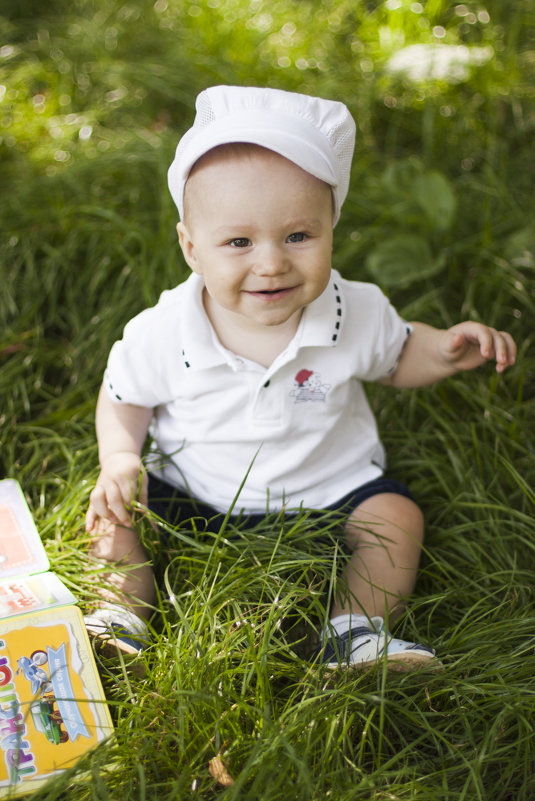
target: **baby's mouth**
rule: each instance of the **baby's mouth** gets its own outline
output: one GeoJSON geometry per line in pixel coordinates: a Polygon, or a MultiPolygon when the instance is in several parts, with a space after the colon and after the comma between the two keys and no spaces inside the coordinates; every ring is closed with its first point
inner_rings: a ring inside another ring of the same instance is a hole
{"type": "Polygon", "coordinates": [[[287,292],[291,291],[294,287],[279,287],[279,288],[259,290],[250,290],[249,293],[251,294],[267,296],[267,297],[272,296],[280,295],[287,292]]]}

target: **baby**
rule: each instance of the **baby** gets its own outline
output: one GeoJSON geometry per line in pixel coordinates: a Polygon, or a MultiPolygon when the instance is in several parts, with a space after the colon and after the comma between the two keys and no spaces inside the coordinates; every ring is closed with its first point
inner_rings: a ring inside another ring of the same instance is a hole
{"type": "Polygon", "coordinates": [[[230,508],[246,476],[233,511],[243,527],[253,526],[269,512],[297,513],[300,508],[332,510],[344,515],[344,538],[350,550],[345,577],[346,593],[336,599],[316,658],[329,666],[368,667],[382,658],[401,669],[438,664],[433,648],[392,638],[383,621],[394,621],[414,587],[424,530],[422,514],[407,486],[384,475],[384,454],[362,382],[375,381],[396,387],[423,387],[494,359],[499,374],[515,362],[516,348],[510,335],[475,322],[464,322],[445,330],[402,320],[376,285],[343,279],[331,266],[333,234],[348,188],[355,133],[354,121],[343,103],[273,89],[215,86],[198,95],[196,122],[180,141],[168,175],[170,190],[179,212],[178,235],[183,255],[193,274],[182,284],[163,293],[157,305],[134,318],[112,349],[96,412],[101,472],[90,499],[86,527],[94,535],[93,553],[98,559],[127,565],[126,572],[111,572],[109,590],[86,623],[91,634],[109,637],[122,649],[136,653],[147,634],[147,621],[154,598],[154,577],[131,521],[131,502],[136,497],[174,525],[196,515],[217,526],[230,508]],[[141,452],[150,428],[152,449],[142,465],[141,452]]]}

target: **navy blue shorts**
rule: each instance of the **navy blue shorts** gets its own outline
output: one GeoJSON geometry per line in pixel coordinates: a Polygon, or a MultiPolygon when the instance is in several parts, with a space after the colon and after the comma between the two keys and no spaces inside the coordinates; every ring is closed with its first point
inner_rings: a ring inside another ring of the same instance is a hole
{"type": "MultiPolygon", "coordinates": [[[[172,526],[176,527],[192,518],[196,518],[196,527],[198,531],[209,531],[217,533],[226,515],[216,510],[211,506],[188,495],[149,473],[149,507],[152,512],[172,526]]],[[[335,503],[320,510],[306,510],[312,520],[328,511],[339,512],[341,523],[359,506],[366,500],[375,495],[386,493],[394,493],[414,500],[410,491],[402,482],[384,477],[380,477],[367,483],[347,494],[335,503]]],[[[269,514],[250,514],[241,512],[229,518],[233,525],[239,524],[241,528],[253,528],[262,522],[271,519],[280,518],[280,511],[269,514]]],[[[299,508],[283,512],[285,518],[293,518],[299,514],[299,508]]]]}

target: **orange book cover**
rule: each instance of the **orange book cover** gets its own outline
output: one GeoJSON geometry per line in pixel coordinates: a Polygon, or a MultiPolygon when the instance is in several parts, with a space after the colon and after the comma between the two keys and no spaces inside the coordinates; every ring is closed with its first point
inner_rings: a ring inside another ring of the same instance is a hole
{"type": "Polygon", "coordinates": [[[75,598],[56,575],[48,571],[49,561],[19,485],[15,480],[0,480],[0,798],[30,793],[50,777],[72,766],[80,756],[112,734],[113,726],[81,613],[75,605],[75,598]]]}

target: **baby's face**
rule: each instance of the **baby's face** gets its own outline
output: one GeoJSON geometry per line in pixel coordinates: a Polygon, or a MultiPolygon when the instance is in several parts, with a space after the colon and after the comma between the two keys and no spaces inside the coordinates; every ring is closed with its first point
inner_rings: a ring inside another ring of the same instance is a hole
{"type": "Polygon", "coordinates": [[[241,153],[226,153],[210,156],[193,172],[186,185],[186,220],[178,226],[180,241],[186,260],[193,270],[203,276],[210,303],[206,304],[210,315],[222,316],[251,333],[257,327],[276,326],[299,321],[303,308],[317,298],[325,289],[330,278],[332,242],[332,201],[330,187],[279,155],[260,147],[241,153]]]}

